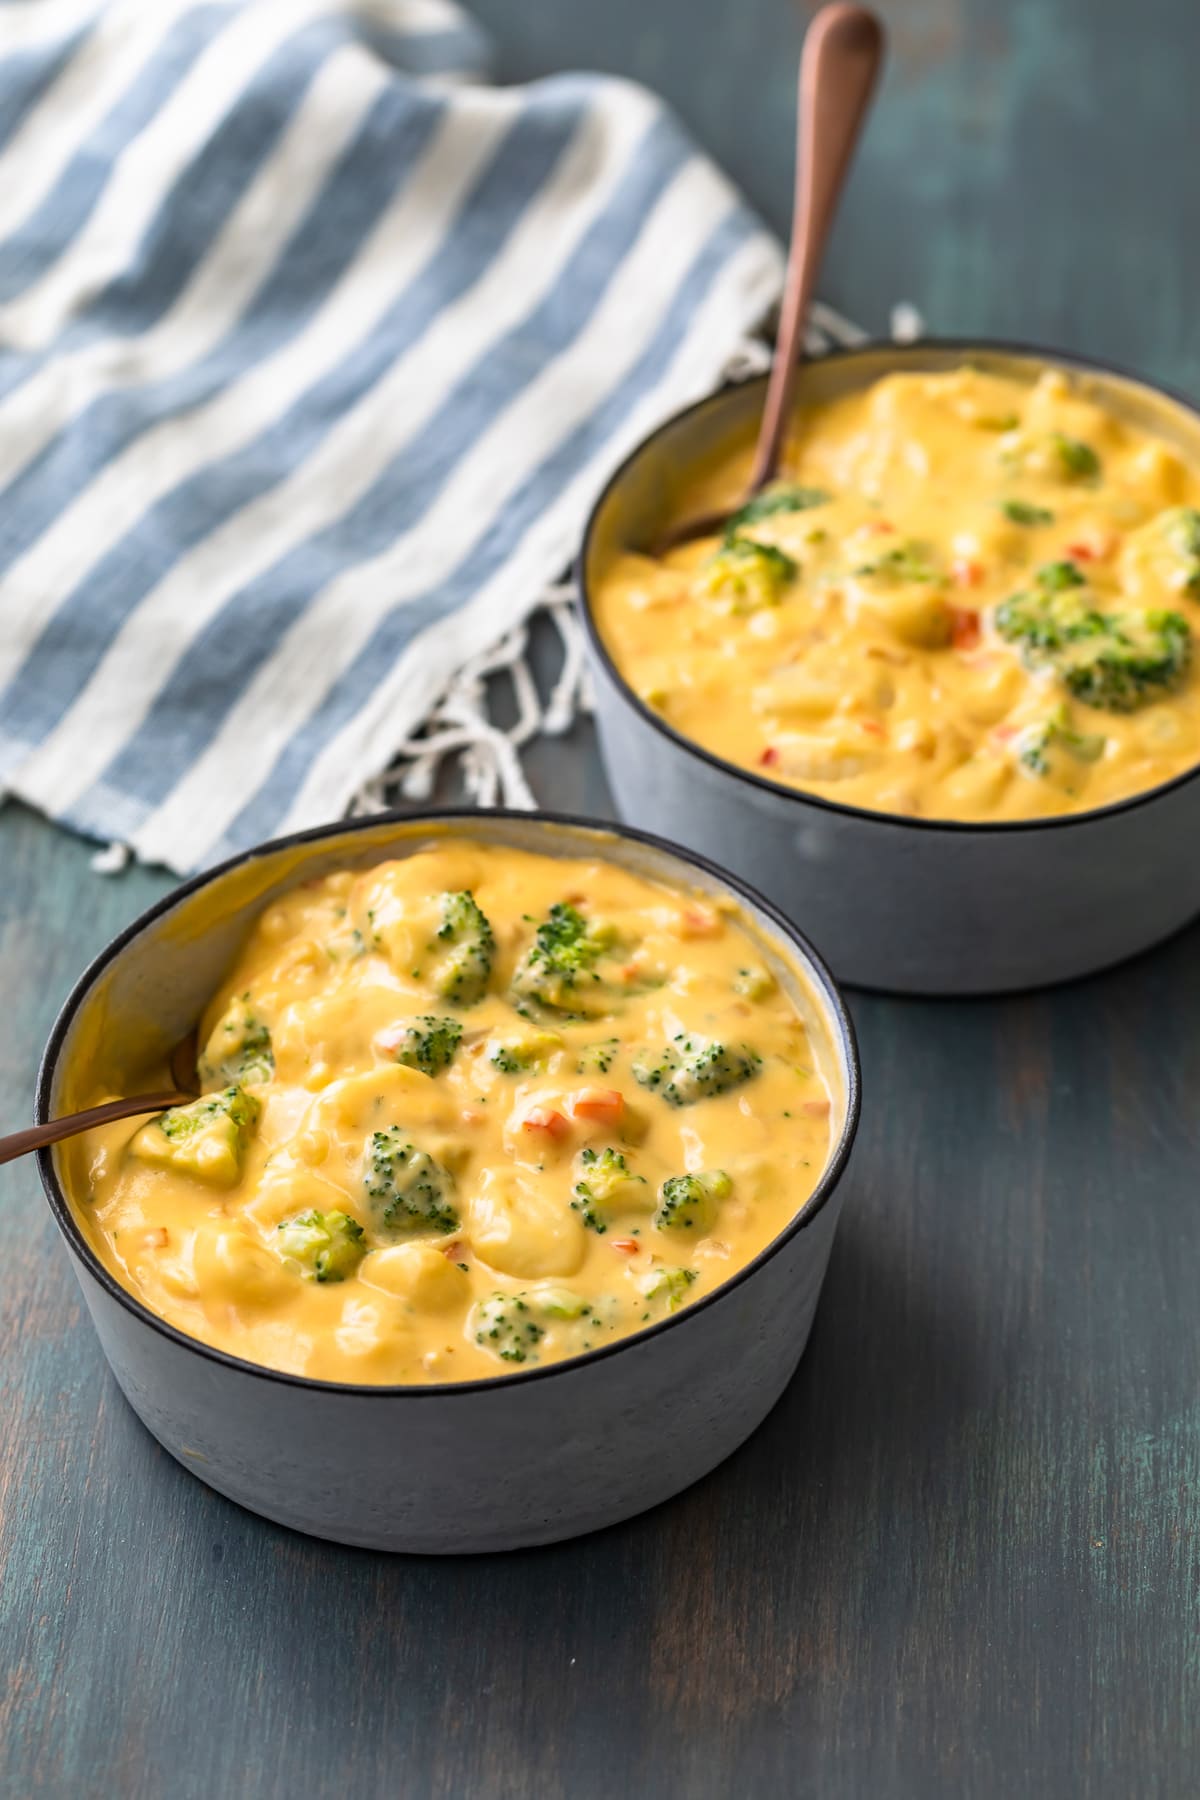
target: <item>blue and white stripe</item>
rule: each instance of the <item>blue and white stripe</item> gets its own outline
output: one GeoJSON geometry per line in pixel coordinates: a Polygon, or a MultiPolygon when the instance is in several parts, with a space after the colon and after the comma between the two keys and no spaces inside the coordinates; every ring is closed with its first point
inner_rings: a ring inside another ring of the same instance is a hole
{"type": "Polygon", "coordinates": [[[476,27],[445,0],[92,0],[42,0],[37,8],[0,5],[0,786],[82,831],[184,871],[265,836],[335,816],[421,722],[456,670],[518,624],[569,557],[595,487],[639,433],[711,384],[778,290],[776,244],[654,98],[623,81],[571,75],[509,90],[481,85],[486,48],[476,27]]]}

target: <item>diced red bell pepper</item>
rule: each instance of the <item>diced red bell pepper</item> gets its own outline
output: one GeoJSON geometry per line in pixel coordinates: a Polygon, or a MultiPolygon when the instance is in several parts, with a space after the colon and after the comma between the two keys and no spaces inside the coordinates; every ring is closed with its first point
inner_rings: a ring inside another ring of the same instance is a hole
{"type": "Polygon", "coordinates": [[[568,1134],[571,1128],[567,1119],[558,1110],[542,1107],[533,1107],[522,1121],[522,1130],[543,1133],[556,1140],[568,1134]]]}
{"type": "Polygon", "coordinates": [[[950,607],[951,641],[954,648],[961,650],[974,648],[981,639],[981,625],[979,613],[975,609],[968,608],[950,607]]]}
{"type": "Polygon", "coordinates": [[[620,1121],[626,1104],[623,1095],[615,1089],[585,1088],[574,1095],[568,1103],[573,1117],[588,1120],[598,1121],[616,1126],[620,1121]]]}

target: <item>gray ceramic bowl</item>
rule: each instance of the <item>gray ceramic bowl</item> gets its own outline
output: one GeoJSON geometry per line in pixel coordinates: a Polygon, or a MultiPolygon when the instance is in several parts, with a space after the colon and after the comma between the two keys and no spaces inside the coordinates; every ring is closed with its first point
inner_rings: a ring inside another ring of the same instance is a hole
{"type": "Polygon", "coordinates": [[[112,1371],[134,1410],[171,1455],[219,1492],[285,1525],[344,1543],[389,1550],[439,1553],[489,1551],[554,1541],[621,1520],[672,1496],[710,1470],[750,1435],[779,1397],[805,1348],[843,1199],[840,1183],[859,1119],[859,1073],[852,1027],[831,977],[804,937],[750,889],[707,863],[641,834],[555,817],[473,812],[369,820],[327,828],[262,847],[184,885],[130,926],[84,973],[54,1026],[39,1074],[36,1116],[40,1122],[78,1103],[97,1060],[120,1076],[119,1045],[135,1044],[134,1060],[163,1053],[193,1025],[262,907],[296,881],[405,854],[443,832],[552,854],[599,855],[650,877],[737,899],[763,937],[765,958],[805,1011],[823,1027],[846,1103],[829,1163],[810,1200],[775,1240],[726,1284],[665,1321],[568,1362],[485,1380],[426,1386],[355,1386],[284,1375],[204,1346],[150,1312],[105,1270],[83,1234],[63,1191],[56,1152],[40,1153],[41,1179],[112,1371]]]}
{"type": "MultiPolygon", "coordinates": [[[[622,819],[673,838],[736,870],[814,935],[841,981],[897,993],[974,994],[1037,987],[1096,971],[1156,944],[1200,913],[1200,768],[1104,809],[1027,823],[970,824],[903,818],[830,802],[723,761],[673,730],[631,691],[610,656],[591,615],[590,588],[594,575],[615,548],[646,543],[685,493],[691,469],[733,439],[752,437],[763,404],[763,377],[718,392],[671,418],[639,446],[611,479],[592,512],[579,559],[578,580],[594,678],[600,739],[606,770],[622,819]]],[[[991,344],[945,342],[861,347],[819,359],[804,371],[804,395],[817,401],[860,388],[893,371],[950,369],[968,360],[988,370],[1025,377],[1048,365],[1066,368],[1081,388],[1133,423],[1169,439],[1200,464],[1200,413],[1184,401],[1125,374],[1056,353],[991,344]]]]}

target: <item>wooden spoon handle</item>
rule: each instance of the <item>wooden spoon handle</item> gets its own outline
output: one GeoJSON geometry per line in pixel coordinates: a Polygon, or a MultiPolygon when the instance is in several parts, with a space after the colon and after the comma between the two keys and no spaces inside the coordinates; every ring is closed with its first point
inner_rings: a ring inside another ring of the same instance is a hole
{"type": "Polygon", "coordinates": [[[802,351],[805,320],[840,191],[867,111],[882,60],[885,38],[881,21],[865,7],[842,3],[825,6],[816,15],[805,37],[799,74],[797,160],[792,233],[778,335],[750,484],[751,493],[765,485],[776,474],[791,412],[791,403],[802,351]]]}
{"type": "Polygon", "coordinates": [[[157,1113],[174,1106],[187,1103],[190,1096],[177,1090],[116,1100],[0,1137],[0,1165],[33,1151],[107,1123],[141,1114],[157,1113]]]}

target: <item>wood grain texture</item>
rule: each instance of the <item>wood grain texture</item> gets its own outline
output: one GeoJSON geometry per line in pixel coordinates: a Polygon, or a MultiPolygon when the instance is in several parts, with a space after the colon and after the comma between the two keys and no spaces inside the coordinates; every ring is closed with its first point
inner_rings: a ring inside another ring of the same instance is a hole
{"type": "MultiPolygon", "coordinates": [[[[108,1377],[30,1168],[0,1169],[7,1258],[0,1303],[0,1791],[18,1796],[289,1800],[402,1795],[439,1800],[728,1800],[734,1796],[1171,1796],[1195,1793],[1200,1762],[1200,1345],[1194,1295],[1200,1252],[1200,927],[1135,965],[1047,996],[953,1005],[854,997],[867,1099],[848,1203],[809,1353],[780,1406],[744,1450],[678,1502],[591,1540],[535,1553],[447,1563],[345,1552],[266,1525],[206,1491],[147,1438],[108,1377]]],[[[910,0],[892,13],[894,64],[831,260],[830,297],[875,326],[902,295],[939,327],[1062,340],[1200,390],[1193,182],[1179,151],[1189,139],[1200,17],[1192,6],[1151,0],[1133,17],[1113,0],[910,0]]],[[[507,47],[506,75],[596,63],[657,81],[778,222],[786,215],[797,20],[779,0],[609,0],[604,7],[480,0],[477,10],[507,47]]],[[[27,1119],[36,1057],[55,1008],[87,957],[167,884],[144,870],[107,883],[89,875],[86,848],[12,808],[0,816],[0,1121],[27,1119]]],[[[535,751],[534,782],[547,805],[607,810],[589,732],[568,743],[535,751]]]]}

